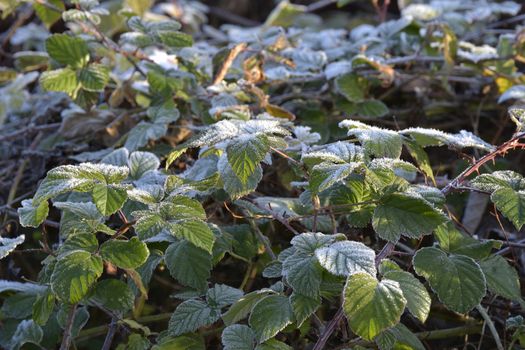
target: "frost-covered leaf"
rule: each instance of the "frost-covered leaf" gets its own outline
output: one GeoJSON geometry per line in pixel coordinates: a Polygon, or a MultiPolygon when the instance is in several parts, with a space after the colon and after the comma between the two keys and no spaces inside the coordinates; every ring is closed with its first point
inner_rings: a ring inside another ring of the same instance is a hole
{"type": "Polygon", "coordinates": [[[412,137],[418,145],[422,147],[447,145],[451,147],[460,149],[465,148],[474,148],[486,151],[490,151],[494,150],[494,146],[486,142],[470,132],[463,130],[456,134],[451,134],[435,129],[421,128],[417,127],[415,128],[410,128],[400,131],[400,134],[412,137]]]}
{"type": "Polygon", "coordinates": [[[198,300],[187,300],[177,306],[169,322],[168,331],[171,336],[177,336],[186,333],[192,332],[203,326],[205,326],[215,322],[220,318],[220,312],[209,307],[205,302],[198,300]]]}
{"type": "Polygon", "coordinates": [[[324,247],[316,250],[315,255],[322,267],[323,267],[334,275],[345,277],[360,272],[365,272],[373,276],[376,276],[375,257],[375,252],[360,242],[350,241],[342,241],[334,243],[328,247],[324,247]]]}
{"type": "Polygon", "coordinates": [[[430,311],[431,302],[431,298],[428,292],[422,283],[410,273],[403,271],[390,271],[384,274],[384,278],[398,282],[400,287],[407,302],[406,307],[414,316],[424,323],[426,320],[430,311]]]}
{"type": "Polygon", "coordinates": [[[287,281],[294,290],[296,292],[313,298],[317,298],[319,294],[322,276],[322,269],[314,255],[296,252],[284,260],[282,264],[283,270],[283,274],[286,278],[287,281]]]}
{"type": "Polygon", "coordinates": [[[141,242],[137,237],[133,237],[129,240],[108,240],[100,246],[100,256],[104,259],[119,267],[126,269],[133,269],[142,265],[147,259],[149,255],[149,251],[145,243],[141,242]]]}
{"type": "Polygon", "coordinates": [[[376,208],[373,215],[372,224],[375,230],[381,238],[391,241],[396,241],[403,235],[416,238],[425,234],[429,234],[438,226],[447,220],[446,216],[423,199],[400,193],[393,193],[384,197],[376,208]]]}
{"type": "Polygon", "coordinates": [[[0,280],[0,293],[7,291],[12,291],[21,292],[27,294],[36,294],[45,292],[48,287],[34,283],[27,283],[12,281],[4,280],[0,280]]]}
{"type": "Polygon", "coordinates": [[[37,323],[32,320],[22,320],[18,325],[8,344],[4,344],[8,346],[8,350],[16,350],[20,349],[23,345],[27,343],[40,344],[43,338],[44,334],[42,329],[37,323]]]}
{"type": "Polygon", "coordinates": [[[506,90],[498,99],[498,103],[502,103],[508,100],[512,99],[523,100],[525,101],[525,85],[514,85],[506,90]]]}
{"type": "Polygon", "coordinates": [[[144,146],[151,140],[156,140],[160,138],[165,135],[167,131],[167,127],[165,123],[153,123],[145,121],[142,121],[134,127],[130,132],[124,145],[124,147],[130,151],[134,151],[144,146]]]}
{"type": "Polygon", "coordinates": [[[479,265],[471,258],[461,255],[448,255],[439,249],[431,247],[427,247],[419,250],[413,258],[413,262],[416,273],[426,279],[432,288],[437,294],[440,300],[447,308],[460,313],[466,313],[479,304],[486,293],[486,284],[484,275],[479,265]]]}
{"type": "Polygon", "coordinates": [[[245,325],[238,324],[234,324],[227,327],[223,330],[221,339],[224,350],[253,350],[255,346],[256,342],[255,338],[255,334],[251,328],[245,325]]]}
{"type": "Polygon", "coordinates": [[[211,261],[211,256],[205,251],[186,241],[180,241],[171,244],[166,250],[165,255],[165,262],[172,276],[184,285],[200,290],[205,290],[212,266],[211,261]]]}
{"type": "Polygon", "coordinates": [[[128,168],[102,164],[83,163],[77,166],[71,165],[60,166],[49,171],[46,177],[41,183],[33,199],[34,204],[54,197],[60,194],[72,191],[85,192],[92,191],[94,184],[112,184],[122,182],[128,175],[128,168]]]}
{"type": "Polygon", "coordinates": [[[319,193],[329,188],[338,182],[345,180],[349,175],[358,170],[363,166],[363,163],[355,162],[339,164],[334,164],[326,162],[315,165],[312,169],[310,179],[310,190],[314,193],[319,193]]]}
{"type": "Polygon", "coordinates": [[[148,152],[134,152],[130,154],[129,160],[130,176],[134,179],[139,179],[145,174],[150,171],[153,171],[158,169],[160,165],[160,161],[157,156],[152,153],[148,152]]]}
{"type": "Polygon", "coordinates": [[[14,238],[0,237],[0,259],[2,259],[8,255],[11,252],[19,245],[23,243],[25,239],[25,234],[24,236],[23,234],[19,236],[14,238]]]}
{"type": "Polygon", "coordinates": [[[403,295],[403,292],[398,282],[392,280],[384,279],[380,282],[374,277],[366,273],[360,272],[352,275],[348,278],[344,291],[344,298],[343,309],[348,320],[351,329],[358,335],[367,340],[371,340],[382,331],[395,325],[398,323],[406,305],[407,301],[403,295]]]}
{"type": "Polygon", "coordinates": [[[219,308],[219,309],[232,304],[241,298],[244,294],[242,290],[228,286],[224,284],[216,284],[206,292],[206,299],[209,305],[215,308],[219,308]]]}
{"type": "Polygon", "coordinates": [[[401,154],[403,142],[401,137],[398,133],[391,130],[383,129],[378,127],[370,126],[360,122],[352,120],[345,120],[339,123],[339,127],[348,129],[348,135],[357,137],[365,150],[366,153],[379,157],[394,158],[399,158],[401,154]]]}
{"type": "Polygon", "coordinates": [[[78,302],[83,299],[91,287],[101,275],[103,270],[103,263],[100,257],[94,256],[90,253],[85,251],[77,250],[69,253],[57,261],[51,277],[51,287],[53,291],[62,301],[73,304],[78,302]]]}
{"type": "Polygon", "coordinates": [[[507,299],[519,301],[523,303],[520,285],[520,281],[517,272],[502,256],[497,255],[493,255],[480,261],[479,264],[486,278],[487,286],[490,291],[507,299]]]}
{"type": "Polygon", "coordinates": [[[274,336],[292,322],[293,318],[293,311],[288,297],[280,295],[270,295],[257,302],[253,308],[249,319],[249,323],[254,332],[259,343],[262,343],[274,336]]]}

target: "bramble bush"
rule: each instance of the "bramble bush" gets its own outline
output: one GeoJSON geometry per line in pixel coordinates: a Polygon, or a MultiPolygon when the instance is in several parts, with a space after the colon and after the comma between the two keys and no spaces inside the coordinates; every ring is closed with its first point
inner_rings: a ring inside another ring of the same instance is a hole
{"type": "Polygon", "coordinates": [[[525,183],[519,161],[525,135],[525,78],[520,71],[525,61],[525,34],[520,4],[510,1],[398,1],[399,15],[384,1],[321,1],[305,6],[281,0],[262,24],[250,28],[229,24],[214,28],[206,23],[210,8],[196,1],[169,2],[72,0],[14,1],[0,3],[3,19],[26,15],[3,36],[13,51],[0,72],[0,122],[6,126],[0,140],[5,156],[18,170],[1,209],[5,216],[0,248],[6,278],[1,280],[0,344],[7,349],[235,349],[411,349],[467,347],[514,349],[525,345],[524,304],[520,284],[525,213],[525,183]],[[483,226],[505,235],[483,236],[483,226]],[[18,218],[20,229],[6,218],[18,218]],[[37,175],[23,180],[27,170],[37,175]]]}

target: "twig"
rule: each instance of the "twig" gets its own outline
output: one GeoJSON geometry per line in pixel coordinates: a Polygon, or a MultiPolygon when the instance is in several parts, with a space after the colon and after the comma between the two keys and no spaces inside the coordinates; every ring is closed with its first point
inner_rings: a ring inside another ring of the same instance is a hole
{"type": "Polygon", "coordinates": [[[228,70],[237,56],[248,47],[246,43],[239,43],[232,48],[225,59],[220,68],[216,74],[212,82],[212,85],[215,85],[221,82],[227,74],[228,70]]]}
{"type": "Polygon", "coordinates": [[[251,203],[255,205],[259,208],[263,210],[268,211],[273,218],[278,221],[285,226],[285,227],[296,235],[297,235],[301,234],[291,226],[289,222],[285,219],[276,214],[269,208],[267,208],[254,201],[250,201],[251,203]]]}
{"type": "Polygon", "coordinates": [[[64,329],[64,333],[62,341],[60,348],[60,350],[69,350],[72,338],[72,330],[77,304],[74,304],[69,311],[67,320],[66,325],[64,329]]]}
{"type": "Polygon", "coordinates": [[[28,136],[28,134],[33,133],[39,131],[46,131],[55,129],[59,127],[60,127],[61,123],[53,123],[49,124],[34,126],[29,126],[27,127],[2,136],[0,136],[0,142],[9,141],[15,139],[20,136],[28,136]]]}
{"type": "Polygon", "coordinates": [[[307,6],[306,11],[309,12],[313,12],[317,11],[321,9],[329,6],[336,3],[338,1],[336,0],[322,0],[315,2],[307,6]]]}
{"type": "MultiPolygon", "coordinates": [[[[258,227],[253,219],[248,219],[249,223],[256,235],[258,239],[264,246],[266,251],[271,258],[273,260],[277,260],[277,256],[276,255],[273,251],[271,247],[271,245],[268,238],[264,235],[258,227]]],[[[247,217],[247,213],[243,213],[246,215],[247,217]]]]}
{"type": "Polygon", "coordinates": [[[110,324],[109,329],[103,344],[102,350],[109,350],[113,341],[116,331],[118,327],[117,319],[113,317],[110,324]]]}
{"type": "Polygon", "coordinates": [[[242,26],[252,27],[261,25],[261,23],[238,15],[225,10],[219,7],[209,6],[208,9],[209,14],[213,15],[219,18],[227,21],[230,23],[238,24],[242,26]]]}
{"type": "Polygon", "coordinates": [[[480,305],[479,305],[475,307],[477,308],[476,309],[481,315],[485,321],[495,341],[498,350],[504,350],[501,340],[493,322],[488,314],[484,308],[480,305]]]}

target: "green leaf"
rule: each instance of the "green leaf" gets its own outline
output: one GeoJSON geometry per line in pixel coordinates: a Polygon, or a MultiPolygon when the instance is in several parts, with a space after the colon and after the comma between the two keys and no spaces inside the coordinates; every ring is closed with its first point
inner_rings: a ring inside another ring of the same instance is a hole
{"type": "Polygon", "coordinates": [[[84,90],[96,92],[103,91],[109,81],[109,71],[108,67],[101,64],[93,64],[81,69],[78,74],[78,80],[84,90]]]}
{"type": "Polygon", "coordinates": [[[236,138],[230,143],[226,149],[228,160],[232,170],[238,177],[242,184],[246,184],[251,175],[255,172],[259,164],[264,158],[270,147],[267,137],[263,134],[258,135],[249,135],[245,138],[236,138]]]}
{"type": "Polygon", "coordinates": [[[398,240],[403,235],[414,238],[418,238],[425,234],[429,234],[438,226],[448,220],[445,215],[423,199],[401,193],[393,193],[382,198],[380,203],[376,208],[373,215],[372,224],[374,229],[381,238],[394,242],[398,240]]]}
{"type": "Polygon", "coordinates": [[[447,308],[460,313],[465,313],[469,311],[479,304],[486,293],[486,284],[484,275],[479,265],[471,258],[461,255],[448,255],[439,249],[431,247],[427,247],[419,250],[413,258],[413,262],[416,273],[426,279],[432,288],[437,294],[439,299],[447,308]]]}
{"type": "Polygon", "coordinates": [[[292,347],[291,347],[285,343],[276,339],[270,339],[265,342],[256,346],[255,350],[292,350],[292,347]]]}
{"type": "Polygon", "coordinates": [[[102,215],[107,216],[111,215],[118,211],[124,204],[127,199],[127,193],[126,189],[118,186],[101,184],[95,184],[93,188],[92,193],[93,201],[98,209],[102,215]]]}
{"type": "Polygon", "coordinates": [[[255,334],[251,328],[245,325],[235,324],[227,327],[223,330],[221,339],[224,350],[253,350],[255,346],[255,334]]]}
{"type": "Polygon", "coordinates": [[[247,316],[250,312],[255,304],[272,292],[271,290],[267,289],[262,289],[247,294],[242,297],[230,307],[228,311],[222,315],[222,319],[226,325],[230,325],[235,323],[241,320],[247,316]]]}
{"type": "Polygon", "coordinates": [[[94,287],[90,296],[89,301],[94,303],[97,305],[101,305],[107,309],[115,312],[124,313],[133,308],[134,302],[134,294],[126,283],[116,279],[106,279],[98,282],[94,287]]]}
{"type": "Polygon", "coordinates": [[[501,256],[497,255],[494,255],[478,262],[485,276],[488,288],[491,292],[508,299],[522,302],[521,290],[519,277],[516,270],[501,256]]]}
{"type": "Polygon", "coordinates": [[[7,291],[11,291],[20,292],[28,294],[37,294],[45,292],[48,288],[45,286],[34,283],[24,283],[4,280],[0,280],[0,293],[7,291]]]}
{"type": "Polygon", "coordinates": [[[410,273],[403,271],[390,271],[384,274],[384,278],[398,282],[400,287],[407,302],[407,309],[417,318],[424,323],[426,320],[430,311],[431,302],[431,298],[428,292],[422,283],[410,273]]]}
{"type": "Polygon", "coordinates": [[[53,292],[63,301],[72,304],[78,303],[87,294],[89,289],[101,275],[103,271],[103,263],[101,257],[93,256],[87,251],[80,251],[73,251],[63,257],[56,262],[51,278],[51,287],[53,292]]]}
{"type": "Polygon", "coordinates": [[[381,350],[392,349],[402,349],[421,350],[425,350],[424,346],[415,334],[410,331],[407,327],[400,323],[394,327],[386,330],[377,336],[374,340],[378,345],[381,350]]]}
{"type": "Polygon", "coordinates": [[[193,40],[192,36],[181,32],[171,31],[159,31],[155,33],[161,43],[171,48],[179,48],[188,47],[193,45],[193,40]]]}
{"type": "Polygon", "coordinates": [[[476,239],[469,236],[456,229],[453,223],[449,221],[449,223],[441,225],[437,227],[434,234],[442,249],[450,253],[469,256],[474,259],[481,259],[490,255],[492,248],[497,247],[500,245],[497,241],[489,241],[481,242],[476,239]]]}
{"type": "Polygon", "coordinates": [[[190,242],[197,247],[201,248],[211,254],[215,240],[215,236],[208,226],[205,221],[199,220],[188,220],[175,224],[173,227],[173,231],[177,237],[182,238],[190,242]]]}
{"type": "Polygon", "coordinates": [[[235,288],[222,284],[216,284],[207,291],[206,296],[207,303],[214,308],[219,308],[219,309],[232,304],[239,300],[244,294],[242,290],[235,288]]]}
{"type": "Polygon", "coordinates": [[[272,11],[268,16],[264,24],[266,27],[279,26],[283,27],[287,27],[293,24],[295,19],[302,14],[306,12],[307,8],[301,5],[293,4],[287,0],[285,1],[281,1],[272,11]]]}
{"type": "Polygon", "coordinates": [[[51,58],[63,65],[69,65],[78,68],[83,67],[88,63],[90,58],[87,45],[81,38],[69,36],[65,34],[54,34],[47,39],[45,43],[46,49],[51,58]]]}
{"type": "Polygon", "coordinates": [[[65,241],[60,247],[58,251],[59,257],[65,255],[70,252],[76,250],[81,250],[86,251],[91,253],[95,253],[99,247],[97,238],[95,234],[89,233],[80,233],[68,237],[65,241]]]}
{"type": "Polygon", "coordinates": [[[517,230],[521,230],[522,227],[525,223],[525,190],[516,191],[512,189],[508,188],[500,188],[493,192],[491,196],[491,200],[495,205],[498,210],[508,219],[513,223],[517,230]]]}
{"type": "Polygon", "coordinates": [[[39,80],[40,84],[44,91],[52,91],[63,92],[74,98],[75,98],[79,88],[79,84],[76,73],[75,71],[69,68],[65,68],[44,72],[42,73],[39,80]]]}
{"type": "Polygon", "coordinates": [[[309,317],[321,306],[321,302],[320,298],[313,298],[294,292],[290,297],[290,301],[295,318],[298,327],[309,317]]]}
{"type": "Polygon", "coordinates": [[[151,140],[156,140],[165,135],[167,131],[166,123],[154,123],[142,121],[134,127],[129,133],[125,143],[124,147],[130,151],[134,151],[147,144],[151,140]]]}
{"type": "Polygon", "coordinates": [[[258,184],[262,178],[262,167],[258,164],[256,165],[255,170],[246,180],[245,182],[242,182],[237,176],[230,165],[226,156],[224,155],[220,157],[217,165],[220,176],[223,183],[224,190],[229,194],[232,199],[236,199],[242,196],[250,193],[255,190],[258,184]]]}
{"type": "Polygon", "coordinates": [[[179,149],[176,149],[169,153],[166,160],[165,165],[165,169],[167,170],[172,163],[176,160],[183,154],[187,151],[187,148],[183,148],[179,149]]]}
{"type": "Polygon", "coordinates": [[[61,11],[65,11],[65,6],[61,0],[47,0],[49,4],[53,6],[53,9],[37,2],[33,2],[33,7],[37,16],[39,17],[42,22],[48,29],[56,22],[61,18],[61,11]]]}
{"type": "Polygon", "coordinates": [[[9,342],[8,347],[11,350],[16,350],[20,349],[23,345],[27,343],[40,344],[43,338],[44,333],[41,327],[32,320],[22,320],[18,325],[16,329],[9,342]]]}
{"type": "Polygon", "coordinates": [[[384,330],[393,326],[398,323],[406,305],[407,301],[404,296],[399,283],[395,281],[384,279],[380,282],[375,278],[365,273],[360,272],[352,275],[348,278],[344,291],[344,298],[343,309],[353,332],[367,340],[371,340],[384,330]]]}
{"type": "Polygon", "coordinates": [[[52,289],[47,289],[45,293],[39,294],[32,308],[32,317],[35,322],[39,325],[43,326],[46,324],[54,309],[55,303],[55,297],[51,290],[52,289]]]}
{"type": "Polygon", "coordinates": [[[166,250],[165,255],[165,261],[171,275],[181,283],[187,286],[192,287],[198,290],[205,290],[207,286],[207,280],[210,276],[210,271],[212,267],[210,254],[203,250],[186,241],[180,241],[171,244],[166,250]]]}
{"type": "Polygon", "coordinates": [[[220,318],[220,312],[209,307],[205,302],[198,300],[187,300],[180,304],[176,309],[169,322],[168,331],[171,336],[177,336],[186,333],[195,331],[199,328],[215,322],[220,318]]]}
{"type": "Polygon", "coordinates": [[[202,335],[194,334],[187,334],[177,337],[173,338],[169,337],[164,337],[159,340],[158,344],[152,347],[152,350],[207,350],[202,335]]]}
{"type": "Polygon", "coordinates": [[[256,335],[258,342],[262,343],[274,336],[292,322],[293,316],[292,308],[288,297],[280,295],[270,295],[261,300],[254,306],[249,318],[249,323],[256,335]]]}
{"type": "Polygon", "coordinates": [[[321,266],[334,275],[345,277],[360,272],[365,272],[373,276],[376,276],[375,257],[375,252],[360,242],[348,241],[340,241],[342,242],[337,242],[328,247],[324,247],[316,250],[315,254],[321,266]]]}
{"type": "Polygon", "coordinates": [[[358,114],[363,116],[372,117],[383,117],[389,113],[388,107],[380,100],[371,99],[362,102],[358,104],[358,114]]]}
{"type": "Polygon", "coordinates": [[[411,156],[415,161],[421,171],[435,183],[435,179],[428,155],[424,149],[414,141],[406,139],[404,143],[408,150],[411,156]]]}
{"type": "Polygon", "coordinates": [[[100,246],[100,256],[104,259],[121,268],[128,269],[133,269],[142,265],[147,259],[149,255],[149,251],[146,244],[142,242],[136,237],[132,237],[129,241],[123,240],[108,240],[100,246]]]}
{"type": "Polygon", "coordinates": [[[18,245],[22,244],[25,240],[25,235],[22,234],[17,237],[13,238],[9,238],[0,236],[0,259],[2,259],[15,249],[18,245]]]}
{"type": "Polygon", "coordinates": [[[367,89],[367,80],[364,78],[352,73],[346,74],[337,78],[335,82],[337,90],[351,102],[363,102],[365,98],[365,94],[367,89]]]}
{"type": "Polygon", "coordinates": [[[478,176],[471,181],[472,186],[481,190],[492,192],[502,188],[512,189],[518,191],[525,189],[525,180],[521,174],[511,171],[505,170],[507,171],[496,171],[490,174],[483,174],[478,176]]]}

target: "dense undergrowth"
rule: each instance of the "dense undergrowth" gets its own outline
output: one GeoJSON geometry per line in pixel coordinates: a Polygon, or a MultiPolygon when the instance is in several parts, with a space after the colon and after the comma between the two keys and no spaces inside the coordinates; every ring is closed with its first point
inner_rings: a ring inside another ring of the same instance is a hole
{"type": "Polygon", "coordinates": [[[0,276],[0,346],[7,349],[315,349],[517,349],[525,345],[524,303],[520,283],[524,272],[525,187],[523,157],[525,130],[525,76],[521,73],[525,59],[525,19],[520,3],[509,1],[325,1],[300,4],[278,1],[267,18],[245,18],[228,10],[193,1],[162,2],[127,0],[97,1],[11,0],[1,1],[0,120],[0,276]]]}

